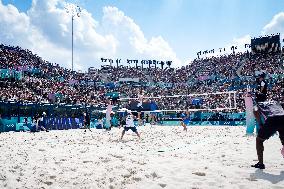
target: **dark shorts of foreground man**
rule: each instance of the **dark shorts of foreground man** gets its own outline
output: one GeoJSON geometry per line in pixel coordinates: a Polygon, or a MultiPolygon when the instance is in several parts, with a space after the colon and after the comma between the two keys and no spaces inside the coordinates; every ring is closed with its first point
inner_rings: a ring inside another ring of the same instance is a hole
{"type": "Polygon", "coordinates": [[[266,140],[270,138],[272,136],[278,131],[279,133],[279,137],[281,141],[282,145],[284,145],[284,116],[273,116],[275,117],[271,117],[267,118],[263,127],[261,127],[258,133],[258,138],[263,139],[261,140],[266,140]]]}

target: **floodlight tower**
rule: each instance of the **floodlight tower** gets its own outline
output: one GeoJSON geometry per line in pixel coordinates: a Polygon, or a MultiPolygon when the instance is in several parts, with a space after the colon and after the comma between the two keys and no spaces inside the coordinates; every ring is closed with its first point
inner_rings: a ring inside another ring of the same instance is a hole
{"type": "Polygon", "coordinates": [[[78,5],[72,4],[67,4],[65,7],[66,12],[71,15],[72,21],[72,73],[74,68],[73,59],[73,48],[74,34],[73,30],[74,20],[75,17],[80,17],[80,14],[82,10],[81,9],[78,5]]]}

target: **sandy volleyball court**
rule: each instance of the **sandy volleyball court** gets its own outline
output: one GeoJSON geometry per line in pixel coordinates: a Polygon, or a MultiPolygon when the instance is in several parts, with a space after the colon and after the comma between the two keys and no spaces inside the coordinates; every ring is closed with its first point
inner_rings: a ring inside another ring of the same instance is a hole
{"type": "Polygon", "coordinates": [[[111,188],[172,188],[176,189],[183,188],[238,188],[245,189],[264,188],[262,189],[273,188],[277,189],[284,188],[284,160],[280,153],[281,145],[277,135],[265,143],[265,157],[266,169],[262,171],[251,168],[250,165],[257,162],[255,148],[255,136],[245,136],[245,127],[189,127],[188,132],[183,132],[181,127],[145,127],[137,129],[141,132],[142,140],[138,141],[136,136],[129,131],[122,142],[118,140],[122,129],[113,129],[110,133],[103,130],[91,130],[94,132],[84,132],[84,130],[52,131],[48,133],[44,132],[34,134],[28,133],[0,133],[0,188],[111,188]]]}

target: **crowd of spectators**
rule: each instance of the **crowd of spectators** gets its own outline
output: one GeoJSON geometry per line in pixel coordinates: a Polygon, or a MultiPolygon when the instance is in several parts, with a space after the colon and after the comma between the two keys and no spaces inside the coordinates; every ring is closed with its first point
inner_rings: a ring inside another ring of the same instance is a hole
{"type": "Polygon", "coordinates": [[[268,74],[283,74],[283,66],[281,56],[279,53],[267,53],[263,54],[255,54],[250,56],[246,58],[244,66],[243,66],[241,71],[241,75],[246,76],[251,76],[255,74],[255,71],[264,71],[268,74]]]}
{"type": "Polygon", "coordinates": [[[44,60],[30,51],[15,47],[0,45],[0,66],[1,70],[13,70],[21,72],[21,77],[17,78],[7,72],[3,75],[1,71],[0,88],[0,100],[4,101],[8,101],[44,103],[58,103],[92,105],[104,105],[107,98],[106,94],[111,93],[119,93],[122,97],[136,98],[142,89],[147,97],[162,97],[154,99],[160,109],[168,109],[179,110],[193,108],[191,99],[199,97],[203,99],[203,105],[199,108],[223,108],[228,107],[234,102],[233,95],[229,98],[228,94],[219,95],[197,96],[188,97],[189,94],[198,94],[231,91],[233,90],[237,92],[236,97],[239,112],[244,110],[243,93],[245,92],[248,85],[253,86],[255,79],[254,77],[255,71],[264,71],[274,77],[268,78],[270,88],[269,97],[276,100],[283,99],[283,70],[281,64],[282,58],[280,54],[263,54],[247,56],[247,54],[238,53],[216,57],[197,59],[193,61],[189,64],[180,68],[147,68],[123,66],[99,69],[91,73],[81,73],[70,70],[44,60]],[[119,78],[135,78],[139,80],[138,82],[119,82],[119,78]]]}

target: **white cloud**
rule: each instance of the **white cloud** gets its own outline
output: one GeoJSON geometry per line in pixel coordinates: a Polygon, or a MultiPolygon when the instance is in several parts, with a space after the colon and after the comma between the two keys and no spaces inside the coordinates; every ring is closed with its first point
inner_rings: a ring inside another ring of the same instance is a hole
{"type": "Polygon", "coordinates": [[[269,35],[272,34],[281,33],[283,36],[284,32],[284,12],[279,12],[281,13],[276,14],[268,24],[264,26],[263,30],[262,31],[263,36],[265,34],[269,35]]]}
{"type": "MultiPolygon", "coordinates": [[[[131,18],[127,16],[121,11],[115,7],[103,7],[104,16],[101,22],[95,20],[91,13],[83,9],[80,18],[75,18],[74,23],[74,62],[76,70],[81,69],[85,70],[91,66],[100,66],[100,57],[115,58],[138,58],[172,60],[179,66],[181,63],[175,53],[168,43],[160,36],[154,37],[147,39],[138,25],[131,18]]],[[[63,0],[51,0],[47,1],[37,0],[33,0],[32,6],[26,13],[20,12],[12,5],[4,6],[0,0],[0,23],[1,27],[0,42],[11,45],[17,45],[31,50],[45,59],[49,61],[58,63],[63,66],[71,68],[71,16],[66,13],[64,6],[67,3],[63,0]]]]}
{"type": "Polygon", "coordinates": [[[25,40],[23,41],[28,42],[27,38],[26,37],[23,33],[29,32],[30,31],[30,27],[29,20],[28,16],[23,13],[19,13],[17,9],[13,6],[12,5],[4,6],[2,4],[0,0],[0,16],[1,30],[0,34],[1,42],[7,43],[11,40],[16,41],[22,41],[19,39],[25,40]]]}
{"type": "Polygon", "coordinates": [[[145,58],[161,60],[173,60],[176,66],[181,66],[181,61],[177,58],[176,54],[170,46],[161,36],[153,37],[149,40],[146,39],[142,31],[138,25],[134,21],[134,20],[126,16],[123,12],[119,10],[115,7],[104,7],[104,14],[102,23],[103,27],[105,33],[111,33],[118,41],[118,50],[117,54],[121,54],[135,58],[145,58]],[[127,54],[124,53],[127,52],[127,54]]]}

